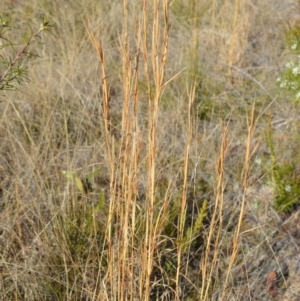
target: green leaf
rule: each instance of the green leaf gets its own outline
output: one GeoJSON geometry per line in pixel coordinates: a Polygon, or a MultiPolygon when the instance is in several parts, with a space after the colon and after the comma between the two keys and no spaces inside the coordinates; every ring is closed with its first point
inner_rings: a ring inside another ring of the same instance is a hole
{"type": "Polygon", "coordinates": [[[86,178],[88,182],[89,181],[90,181],[97,175],[102,171],[102,168],[99,168],[95,170],[88,174],[86,178]]]}
{"type": "Polygon", "coordinates": [[[80,178],[76,177],[75,176],[75,181],[77,188],[81,193],[85,193],[84,185],[83,184],[80,178]]]}
{"type": "Polygon", "coordinates": [[[76,174],[70,171],[64,171],[63,170],[62,175],[69,180],[74,181],[78,190],[82,193],[86,193],[85,192],[84,186],[82,181],[78,176],[77,178],[76,174]]]}
{"type": "Polygon", "coordinates": [[[73,180],[74,181],[76,177],[75,173],[74,173],[70,171],[62,171],[62,175],[66,178],[70,180],[73,180]]]}
{"type": "Polygon", "coordinates": [[[94,212],[97,213],[101,211],[102,211],[103,207],[104,209],[105,201],[105,194],[104,190],[102,190],[99,195],[99,199],[97,204],[95,208],[94,207],[94,212]]]}

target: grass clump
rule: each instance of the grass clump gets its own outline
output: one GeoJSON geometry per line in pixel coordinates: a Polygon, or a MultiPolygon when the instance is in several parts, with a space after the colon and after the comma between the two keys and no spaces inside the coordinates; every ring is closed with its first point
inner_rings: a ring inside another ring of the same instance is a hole
{"type": "MultiPolygon", "coordinates": [[[[265,215],[284,188],[297,182],[292,170],[281,168],[282,143],[277,143],[281,125],[276,119],[270,125],[272,136],[266,138],[265,131],[268,121],[268,111],[274,111],[273,116],[284,119],[285,107],[280,97],[273,98],[271,93],[282,62],[280,49],[269,42],[282,43],[278,33],[263,31],[257,25],[273,28],[278,16],[274,1],[261,2],[175,1],[111,1],[105,4],[89,0],[83,4],[80,0],[66,1],[31,0],[16,8],[20,16],[38,16],[41,12],[55,22],[54,35],[48,35],[25,64],[22,60],[29,53],[26,47],[13,65],[17,52],[11,47],[13,55],[4,69],[10,68],[3,82],[1,109],[0,130],[0,242],[2,286],[0,292],[0,300],[81,300],[142,300],[146,301],[193,300],[244,300],[246,293],[241,293],[243,284],[236,275],[237,270],[246,270],[243,265],[262,245],[258,238],[271,245],[269,221],[265,215]],[[25,67],[30,82],[17,85],[18,69],[25,67]],[[265,172],[273,172],[273,181],[280,189],[269,183],[265,172]],[[266,164],[272,152],[274,170],[266,164]],[[5,91],[22,86],[22,94],[17,90],[5,91]]],[[[6,16],[16,1],[5,0],[6,16]]],[[[254,279],[250,272],[244,277],[250,283],[254,279]]],[[[247,294],[256,297],[249,283],[247,294]]],[[[35,39],[26,41],[36,42],[41,34],[37,31],[35,39]]],[[[283,211],[285,200],[277,205],[283,211]]],[[[2,35],[10,33],[4,25],[2,35]]],[[[40,28],[43,32],[49,23],[40,28]]]]}

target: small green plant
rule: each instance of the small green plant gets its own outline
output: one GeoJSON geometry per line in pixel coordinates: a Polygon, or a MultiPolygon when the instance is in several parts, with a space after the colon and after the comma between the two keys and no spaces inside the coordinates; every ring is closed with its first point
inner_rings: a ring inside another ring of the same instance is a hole
{"type": "Polygon", "coordinates": [[[60,251],[58,253],[51,253],[51,263],[57,267],[56,275],[52,278],[60,278],[63,273],[65,278],[65,283],[60,281],[50,281],[47,290],[54,291],[61,300],[66,293],[72,295],[72,300],[78,300],[82,298],[82,292],[74,287],[80,287],[84,282],[84,278],[85,268],[88,264],[89,273],[99,273],[98,268],[100,264],[103,268],[107,263],[106,256],[99,251],[106,248],[105,241],[106,220],[105,203],[105,194],[104,190],[93,189],[91,181],[103,170],[100,168],[89,173],[84,177],[79,177],[74,171],[65,171],[61,174],[68,180],[76,186],[75,192],[71,194],[65,209],[60,211],[55,220],[53,229],[50,231],[55,233],[58,238],[60,251]],[[76,285],[68,287],[68,283],[75,283],[76,285]],[[80,293],[81,295],[77,298],[80,293]]]}
{"type": "Polygon", "coordinates": [[[297,204],[299,204],[300,186],[300,178],[297,171],[297,161],[300,157],[291,159],[289,162],[279,163],[276,155],[274,149],[274,145],[272,137],[271,130],[270,125],[267,135],[271,158],[272,167],[271,171],[272,181],[274,188],[274,206],[277,212],[289,212],[297,204]]]}
{"type": "Polygon", "coordinates": [[[44,31],[49,31],[51,25],[48,21],[44,21],[40,26],[40,28],[34,33],[33,31],[31,36],[24,46],[18,51],[15,49],[15,45],[5,35],[7,31],[13,28],[10,24],[8,20],[4,20],[0,15],[0,50],[6,48],[10,48],[13,54],[13,56],[7,59],[0,55],[0,65],[2,70],[2,67],[4,71],[1,70],[0,79],[0,90],[11,90],[16,89],[16,83],[20,84],[21,81],[28,80],[26,76],[27,70],[23,65],[20,59],[25,56],[29,54],[28,49],[31,44],[38,38],[40,38],[40,34],[44,31]]]}
{"type": "MultiPolygon", "coordinates": [[[[269,127],[267,135],[268,143],[271,155],[272,169],[272,180],[274,187],[275,197],[275,201],[274,205],[276,210],[279,212],[283,211],[286,212],[291,210],[297,204],[299,204],[300,186],[300,178],[297,169],[299,157],[295,156],[289,159],[288,162],[279,163],[275,153],[274,148],[271,129],[271,124],[269,127]]],[[[298,25],[288,27],[286,34],[286,43],[289,51],[293,56],[295,58],[286,63],[286,67],[279,78],[276,80],[282,90],[286,91],[292,95],[293,99],[296,103],[300,101],[300,26],[298,25]]]]}
{"type": "MultiPolygon", "coordinates": [[[[95,205],[91,207],[83,206],[85,208],[80,208],[79,204],[75,204],[73,212],[77,217],[77,221],[80,221],[80,224],[85,228],[79,227],[79,230],[85,232],[86,235],[89,236],[97,223],[94,222],[96,218],[102,211],[104,207],[105,203],[105,194],[102,189],[99,193],[97,201],[95,205]],[[77,213],[76,207],[79,211],[77,213]]],[[[83,179],[79,178],[74,172],[70,171],[63,171],[62,174],[65,178],[75,183],[77,189],[80,194],[87,196],[92,190],[91,180],[103,170],[100,168],[91,172],[83,179]]]]}
{"type": "Polygon", "coordinates": [[[293,26],[295,27],[290,27],[286,33],[286,42],[289,50],[294,56],[296,58],[286,63],[286,68],[282,74],[277,80],[277,82],[280,88],[291,93],[295,101],[298,102],[300,101],[300,26],[293,26]]]}
{"type": "Polygon", "coordinates": [[[204,200],[202,205],[201,209],[197,215],[195,220],[193,224],[187,229],[185,234],[183,238],[183,252],[186,253],[189,249],[189,248],[193,243],[193,242],[201,233],[203,222],[207,215],[207,200],[204,200]]]}

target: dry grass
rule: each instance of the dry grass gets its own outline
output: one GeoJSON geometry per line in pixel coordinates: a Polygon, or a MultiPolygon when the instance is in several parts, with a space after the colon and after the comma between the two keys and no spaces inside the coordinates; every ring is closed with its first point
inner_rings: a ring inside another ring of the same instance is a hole
{"type": "Polygon", "coordinates": [[[290,146],[298,148],[296,106],[282,97],[274,84],[285,63],[283,34],[292,9],[279,1],[199,1],[195,0],[109,1],[31,1],[4,0],[3,11],[20,28],[10,32],[10,39],[22,44],[22,37],[31,34],[26,22],[36,29],[44,17],[54,24],[53,35],[43,35],[43,44],[32,44],[30,50],[38,55],[27,62],[29,82],[20,86],[20,91],[1,92],[0,200],[1,204],[0,242],[1,266],[0,300],[244,300],[250,293],[251,279],[248,284],[248,291],[243,291],[236,279],[237,271],[260,251],[260,244],[271,246],[270,240],[280,219],[273,207],[272,159],[270,155],[267,130],[272,131],[273,145],[279,163],[290,154],[290,146]]]}

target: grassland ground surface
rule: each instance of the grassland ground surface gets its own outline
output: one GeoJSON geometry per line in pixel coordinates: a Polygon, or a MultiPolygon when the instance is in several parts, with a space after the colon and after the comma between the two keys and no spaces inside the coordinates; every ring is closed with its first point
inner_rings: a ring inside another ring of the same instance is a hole
{"type": "MultiPolygon", "coordinates": [[[[256,0],[173,0],[124,1],[66,0],[1,0],[2,21],[8,18],[13,26],[0,37],[0,62],[10,61],[45,19],[53,25],[50,33],[43,32],[19,61],[20,66],[26,67],[28,80],[16,85],[18,90],[0,90],[0,300],[53,301],[122,300],[155,301],[228,300],[237,301],[300,300],[300,196],[299,158],[300,130],[299,106],[288,93],[281,91],[276,82],[292,56],[286,47],[285,33],[299,22],[299,5],[298,1],[256,0]],[[7,46],[4,37],[14,44],[7,46]]],[[[6,66],[1,64],[1,75],[6,66]]]]}

